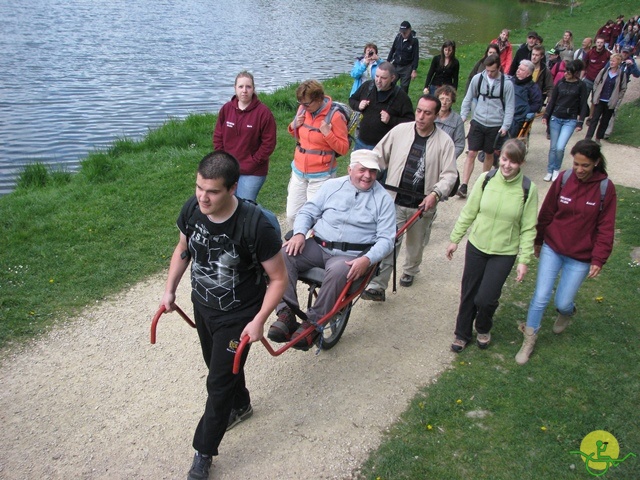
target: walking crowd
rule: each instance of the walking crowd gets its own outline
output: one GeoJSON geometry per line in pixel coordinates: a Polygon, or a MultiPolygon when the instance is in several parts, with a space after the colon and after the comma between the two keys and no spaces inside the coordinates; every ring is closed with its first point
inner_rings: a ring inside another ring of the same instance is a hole
{"type": "Polygon", "coordinates": [[[269,326],[267,336],[273,342],[292,342],[293,348],[307,350],[321,333],[317,320],[330,311],[347,282],[369,278],[359,298],[384,303],[400,245],[394,234],[419,212],[419,219],[407,230],[400,286],[413,287],[440,203],[454,196],[465,202],[444,253],[450,260],[467,234],[459,307],[450,349],[461,353],[475,338],[478,348],[487,349],[503,286],[516,264],[516,281],[523,281],[535,257],[539,259],[535,291],[521,330],[524,341],[514,360],[523,366],[532,355],[547,305],[555,292],[556,320],[551,331],[560,335],[578,314],[575,297],[584,280],[598,276],[612,251],[616,209],[616,189],[608,177],[601,141],[611,135],[616,113],[631,79],[640,77],[635,59],[640,49],[638,15],[626,21],[622,14],[576,46],[569,29],[547,50],[540,35],[532,30],[520,46],[511,45],[509,29],[502,30],[470,72],[462,93],[458,93],[460,68],[454,40],[443,41],[425,77],[424,91],[414,104],[409,95],[410,82],[418,77],[419,40],[409,21],[403,21],[384,61],[375,43],[367,42],[352,68],[353,86],[345,103],[330,98],[317,80],[303,80],[296,90],[297,110],[286,131],[295,139],[286,204],[287,231],[283,244],[276,218],[255,203],[268,174],[270,156],[276,148],[277,128],[273,114],[256,96],[253,74],[243,71],[235,78],[235,96],[221,108],[213,133],[213,152],[202,158],[195,176],[195,195],[184,204],[178,218],[179,239],[172,257],[162,305],[167,312],[175,309],[175,291],[189,264],[196,325],[208,371],[206,405],[192,442],[196,451],[188,479],[206,479],[225,432],[253,414],[243,369],[250,348],[245,348],[238,376],[232,373],[236,349],[245,336],[251,343],[261,340],[267,319],[274,310],[278,319],[269,326]],[[525,174],[529,130],[535,117],[541,117],[550,145],[544,182],[553,182],[538,211],[538,188],[525,174]],[[302,313],[295,290],[299,274],[316,266],[325,270],[317,301],[302,313]],[[570,168],[562,170],[566,146],[585,127],[587,134],[570,148],[570,168]],[[481,159],[483,173],[470,185],[476,159],[481,159]],[[338,164],[347,156],[347,175],[337,178],[338,164]],[[461,96],[460,115],[451,109],[461,96]],[[457,159],[462,156],[462,172],[458,172],[457,159]],[[464,124],[470,120],[466,138],[464,124]]]}

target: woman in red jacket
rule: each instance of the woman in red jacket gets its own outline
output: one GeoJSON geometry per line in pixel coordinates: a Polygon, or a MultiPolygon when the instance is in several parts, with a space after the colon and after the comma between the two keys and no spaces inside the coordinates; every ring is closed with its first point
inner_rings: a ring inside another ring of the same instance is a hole
{"type": "Polygon", "coordinates": [[[238,197],[255,201],[262,186],[265,182],[269,166],[269,158],[275,149],[277,136],[275,119],[269,108],[260,101],[255,93],[254,77],[251,73],[244,71],[238,74],[235,81],[235,94],[230,101],[223,106],[219,113],[213,136],[214,149],[223,150],[233,155],[238,161],[240,165],[240,176],[236,193],[238,197]]]}
{"type": "Polygon", "coordinates": [[[590,139],[578,141],[571,151],[573,158],[573,170],[560,173],[549,190],[538,215],[537,234],[534,244],[534,252],[539,261],[535,292],[529,306],[526,324],[522,326],[524,337],[523,345],[515,358],[519,365],[526,364],[534,348],[543,315],[552,295],[556,279],[560,275],[555,294],[555,305],[559,315],[552,329],[557,335],[563,332],[576,312],[574,299],[585,278],[596,278],[610,255],[613,246],[616,208],[616,191],[606,172],[606,164],[599,145],[590,139]]]}

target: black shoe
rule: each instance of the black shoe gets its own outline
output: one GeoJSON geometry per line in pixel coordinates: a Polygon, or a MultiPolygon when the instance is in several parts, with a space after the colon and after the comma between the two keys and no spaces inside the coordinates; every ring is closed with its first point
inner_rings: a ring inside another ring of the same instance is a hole
{"type": "Polygon", "coordinates": [[[278,343],[284,343],[289,341],[294,332],[298,329],[299,325],[293,313],[289,307],[284,307],[278,314],[278,320],[271,325],[268,331],[267,337],[271,340],[278,343]]]}
{"type": "Polygon", "coordinates": [[[467,196],[467,184],[461,184],[458,189],[457,194],[460,198],[466,198],[467,196]]]}
{"type": "Polygon", "coordinates": [[[400,279],[400,282],[399,282],[402,287],[408,287],[412,286],[414,280],[414,276],[406,274],[403,274],[400,279]]]}
{"type": "Polygon", "coordinates": [[[207,480],[209,477],[209,473],[212,462],[212,456],[209,455],[205,456],[196,451],[194,458],[191,468],[188,474],[187,480],[207,480]]]}
{"type": "Polygon", "coordinates": [[[240,409],[232,409],[229,420],[226,430],[228,431],[241,422],[251,417],[253,413],[252,405],[250,404],[240,409]]]}
{"type": "Polygon", "coordinates": [[[385,290],[367,289],[362,292],[360,298],[363,300],[368,300],[380,302],[384,302],[386,298],[385,297],[385,290]]]}

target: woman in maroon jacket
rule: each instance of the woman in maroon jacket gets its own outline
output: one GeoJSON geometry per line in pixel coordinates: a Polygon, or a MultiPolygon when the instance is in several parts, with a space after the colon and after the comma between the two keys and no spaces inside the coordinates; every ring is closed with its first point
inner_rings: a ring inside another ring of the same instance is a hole
{"type": "Polygon", "coordinates": [[[220,110],[213,134],[213,144],[215,150],[223,150],[233,155],[238,161],[240,165],[240,176],[236,193],[238,197],[255,201],[268,173],[269,158],[275,149],[277,132],[275,119],[269,108],[260,101],[255,93],[254,77],[251,73],[244,71],[238,74],[235,81],[235,95],[220,110]]]}
{"type": "Polygon", "coordinates": [[[535,255],[540,258],[535,291],[529,307],[526,324],[522,326],[524,339],[522,347],[516,356],[516,362],[521,365],[526,363],[534,348],[543,315],[551,298],[556,278],[560,275],[555,296],[555,305],[559,314],[552,330],[556,335],[563,332],[576,312],[574,300],[578,290],[586,278],[595,278],[610,255],[613,247],[616,206],[616,192],[613,183],[608,179],[605,161],[598,144],[590,139],[578,141],[571,151],[573,158],[573,170],[562,172],[551,186],[538,215],[537,236],[534,243],[535,255]]]}

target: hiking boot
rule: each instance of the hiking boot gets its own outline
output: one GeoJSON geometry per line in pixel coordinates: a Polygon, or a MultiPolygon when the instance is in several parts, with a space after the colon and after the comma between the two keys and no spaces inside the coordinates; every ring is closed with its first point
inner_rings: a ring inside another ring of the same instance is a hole
{"type": "Polygon", "coordinates": [[[298,329],[299,325],[293,313],[289,307],[283,307],[278,314],[278,320],[273,323],[269,328],[267,336],[270,340],[279,343],[284,343],[289,341],[293,333],[298,329]]]}
{"type": "Polygon", "coordinates": [[[294,344],[292,346],[294,349],[306,351],[311,348],[315,340],[319,336],[319,331],[315,330],[309,334],[301,338],[303,332],[310,327],[314,325],[307,321],[303,321],[302,323],[294,333],[291,340],[294,340],[299,337],[300,337],[298,341],[294,344]]]}
{"type": "Polygon", "coordinates": [[[455,338],[453,343],[451,345],[451,350],[456,353],[460,353],[466,347],[467,343],[466,341],[461,339],[455,338]]]}
{"type": "Polygon", "coordinates": [[[209,473],[212,462],[212,455],[203,455],[196,451],[194,458],[191,468],[188,474],[187,480],[205,480],[209,478],[209,473]]]}
{"type": "Polygon", "coordinates": [[[523,324],[519,327],[523,332],[524,337],[522,346],[517,354],[516,353],[515,359],[517,364],[522,365],[526,364],[528,361],[530,356],[534,349],[535,344],[537,339],[537,334],[534,333],[533,327],[527,327],[523,324]]]}
{"type": "Polygon", "coordinates": [[[558,316],[552,328],[553,333],[557,334],[561,334],[571,322],[571,318],[575,315],[576,311],[575,306],[572,315],[565,315],[558,312],[558,316]]]}
{"type": "Polygon", "coordinates": [[[457,194],[460,198],[466,198],[467,196],[467,184],[461,184],[458,189],[457,194]]]}
{"type": "Polygon", "coordinates": [[[548,173],[543,177],[543,181],[548,182],[550,182],[552,179],[552,173],[548,173]]]}
{"type": "Polygon", "coordinates": [[[253,410],[251,404],[249,404],[244,407],[237,409],[232,409],[229,420],[226,430],[228,431],[241,422],[251,417],[253,413],[253,410]]]}
{"type": "Polygon", "coordinates": [[[489,333],[483,333],[485,334],[478,333],[477,336],[477,344],[480,349],[487,349],[491,341],[491,334],[489,333]]]}
{"type": "Polygon", "coordinates": [[[369,289],[365,289],[362,293],[360,297],[363,300],[368,300],[380,302],[384,302],[386,298],[385,297],[385,290],[369,289]]]}
{"type": "Polygon", "coordinates": [[[414,276],[406,274],[403,274],[400,279],[400,285],[404,287],[408,287],[412,286],[414,280],[414,276]]]}

